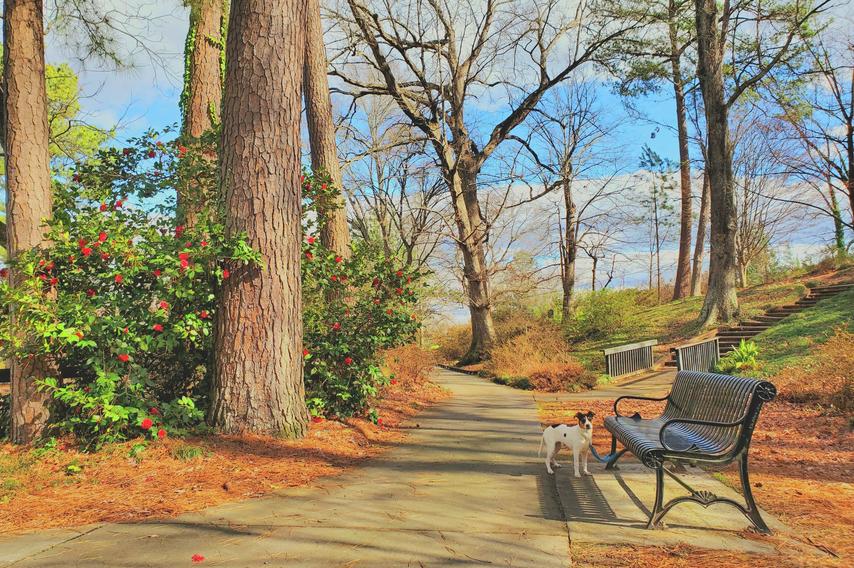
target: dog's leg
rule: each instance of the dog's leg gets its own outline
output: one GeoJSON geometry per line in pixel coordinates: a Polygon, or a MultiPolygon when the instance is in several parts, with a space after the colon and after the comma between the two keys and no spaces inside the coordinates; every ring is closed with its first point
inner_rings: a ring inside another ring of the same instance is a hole
{"type": "Polygon", "coordinates": [[[554,468],[562,468],[561,464],[557,462],[557,456],[560,450],[562,445],[561,442],[557,442],[554,446],[553,458],[552,459],[552,464],[554,468]]]}
{"type": "Polygon", "coordinates": [[[573,452],[574,474],[576,478],[580,478],[579,467],[579,459],[580,447],[573,447],[573,452]]]}
{"type": "Polygon", "coordinates": [[[551,464],[553,459],[553,446],[549,444],[546,448],[546,452],[545,463],[548,474],[554,474],[551,464]]]}
{"type": "Polygon", "coordinates": [[[582,459],[583,473],[588,476],[592,474],[588,471],[588,465],[589,445],[585,445],[582,451],[582,459]]]}

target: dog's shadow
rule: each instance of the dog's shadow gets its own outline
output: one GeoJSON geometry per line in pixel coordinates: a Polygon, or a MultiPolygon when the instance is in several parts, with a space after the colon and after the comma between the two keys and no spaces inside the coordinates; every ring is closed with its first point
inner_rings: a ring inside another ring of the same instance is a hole
{"type": "Polygon", "coordinates": [[[560,498],[566,508],[567,520],[574,520],[594,522],[613,522],[618,521],[618,517],[609,504],[596,482],[594,476],[584,476],[577,478],[570,474],[569,476],[563,476],[559,485],[560,498]]]}

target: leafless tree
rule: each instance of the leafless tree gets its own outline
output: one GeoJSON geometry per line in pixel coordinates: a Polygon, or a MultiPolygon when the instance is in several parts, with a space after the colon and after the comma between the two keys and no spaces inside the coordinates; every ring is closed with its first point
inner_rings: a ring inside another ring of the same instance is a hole
{"type": "Polygon", "coordinates": [[[353,217],[352,224],[357,234],[366,242],[379,242],[388,257],[400,257],[406,266],[418,269],[424,268],[447,231],[449,214],[444,182],[423,141],[414,136],[410,126],[402,121],[392,100],[380,97],[367,97],[359,100],[360,115],[349,121],[346,130],[344,153],[347,196],[353,217]]]}
{"type": "Polygon", "coordinates": [[[331,59],[337,75],[354,98],[375,94],[391,96],[407,119],[427,140],[433,150],[449,193],[454,213],[458,245],[462,254],[472,329],[472,341],[464,362],[487,358],[495,338],[485,244],[490,239],[491,223],[484,215],[479,193],[479,177],[486,162],[538,105],[545,94],[594,58],[600,49],[638,23],[607,16],[604,1],[583,2],[568,0],[483,0],[468,2],[445,0],[345,0],[349,11],[340,6],[339,30],[344,43],[331,59]],[[499,101],[508,108],[491,126],[486,126],[487,114],[477,115],[477,104],[499,101]]]}

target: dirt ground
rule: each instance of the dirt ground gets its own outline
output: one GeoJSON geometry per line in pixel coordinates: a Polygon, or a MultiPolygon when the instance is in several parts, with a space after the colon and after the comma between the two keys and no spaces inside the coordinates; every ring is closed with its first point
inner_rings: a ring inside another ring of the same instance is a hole
{"type": "MultiPolygon", "coordinates": [[[[756,568],[850,566],[854,555],[854,439],[845,417],[826,413],[819,407],[774,401],[764,408],[754,434],[750,454],[750,473],[754,496],[761,507],[775,515],[792,530],[787,539],[755,536],[773,542],[779,551],[775,556],[703,550],[690,547],[661,548],[651,547],[573,547],[572,553],[575,566],[628,566],[639,567],[714,566],[749,566],[756,568]],[[803,556],[803,549],[813,547],[826,553],[821,556],[803,556]]],[[[594,444],[603,454],[610,450],[610,437],[602,425],[603,416],[613,414],[613,400],[573,403],[541,403],[540,418],[543,424],[570,423],[575,412],[593,410],[596,414],[594,444]]],[[[644,416],[653,416],[660,412],[661,404],[645,402],[633,403],[626,401],[619,406],[622,414],[630,414],[637,410],[644,416]]],[[[720,479],[734,487],[738,487],[738,473],[729,468],[720,473],[720,479]]]]}
{"type": "Polygon", "coordinates": [[[114,445],[98,453],[84,455],[61,441],[53,450],[27,450],[9,445],[0,446],[0,534],[16,533],[101,522],[123,521],[170,517],[227,502],[256,497],[280,488],[306,485],[323,476],[337,475],[392,446],[407,434],[400,422],[449,395],[432,383],[421,381],[400,381],[395,385],[389,386],[375,406],[382,421],[379,426],[364,419],[313,422],[307,437],[300,440],[284,440],[266,437],[213,436],[183,439],[169,439],[151,444],[136,458],[130,457],[135,442],[114,445]]]}

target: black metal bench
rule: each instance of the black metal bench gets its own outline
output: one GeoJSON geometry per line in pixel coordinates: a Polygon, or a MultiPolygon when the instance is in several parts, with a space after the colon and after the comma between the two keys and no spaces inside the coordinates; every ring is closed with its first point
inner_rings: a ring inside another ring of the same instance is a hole
{"type": "Polygon", "coordinates": [[[614,405],[615,416],[605,417],[605,427],[612,435],[612,446],[606,469],[613,469],[617,461],[626,451],[633,453],[643,464],[656,471],[656,495],[647,528],[656,527],[671,508],[680,503],[691,501],[707,507],[715,503],[727,503],[736,507],[763,533],[771,533],[760,514],[752,495],[748,474],[748,451],[753,431],[762,405],[776,397],[776,388],[770,382],[703,372],[679,371],[670,394],[663,398],[624,396],[617,399],[614,405]],[[696,491],[663,465],[666,461],[675,465],[690,464],[726,465],[738,461],[742,488],[746,506],[731,499],[719,497],[707,491],[696,491]],[[617,407],[624,399],[667,401],[663,413],[657,418],[645,419],[636,413],[632,416],[622,416],[617,407]],[[691,493],[687,496],[677,497],[663,505],[664,479],[665,473],[691,493]],[[617,452],[617,440],[625,448],[617,452]]]}

